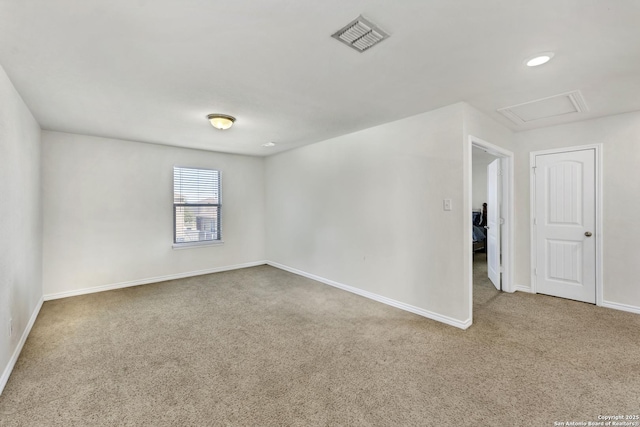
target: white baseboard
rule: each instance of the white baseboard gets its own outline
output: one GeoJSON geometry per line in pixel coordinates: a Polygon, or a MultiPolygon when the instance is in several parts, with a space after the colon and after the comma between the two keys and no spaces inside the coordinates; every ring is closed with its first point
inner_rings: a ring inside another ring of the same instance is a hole
{"type": "MultiPolygon", "coordinates": [[[[622,311],[631,312],[631,313],[640,314],[640,307],[626,304],[619,303],[608,301],[602,301],[602,303],[597,305],[601,307],[614,309],[622,311]]],[[[530,287],[520,285],[516,285],[515,290],[529,293],[533,293],[530,287]]]]}
{"type": "Polygon", "coordinates": [[[252,267],[267,264],[266,260],[253,262],[213,268],[188,272],[129,281],[74,290],[44,295],[44,301],[52,300],[69,297],[99,292],[160,282],[220,272],[252,267]]]}
{"type": "Polygon", "coordinates": [[[276,262],[267,261],[268,265],[332,286],[385,304],[391,306],[434,320],[462,329],[467,329],[472,323],[471,319],[464,321],[460,321],[456,319],[417,307],[395,300],[367,291],[308,273],[276,262]]]}
{"type": "Polygon", "coordinates": [[[30,333],[33,326],[42,306],[44,300],[41,297],[33,312],[16,348],[2,374],[0,377],[0,395],[1,395],[7,383],[24,345],[30,333]]]}
{"type": "Polygon", "coordinates": [[[602,303],[600,306],[604,307],[618,310],[625,311],[637,314],[640,314],[640,307],[619,303],[607,301],[602,301],[602,303]]]}
{"type": "Polygon", "coordinates": [[[530,287],[522,285],[515,285],[514,287],[514,291],[517,291],[529,293],[533,293],[530,287]]]}

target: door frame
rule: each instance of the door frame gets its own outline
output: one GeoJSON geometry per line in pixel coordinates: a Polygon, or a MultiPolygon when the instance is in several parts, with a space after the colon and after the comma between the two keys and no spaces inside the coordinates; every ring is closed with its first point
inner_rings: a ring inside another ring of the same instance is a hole
{"type": "Polygon", "coordinates": [[[470,324],[473,318],[473,252],[471,220],[472,204],[472,169],[473,165],[472,156],[473,147],[480,148],[497,157],[501,158],[502,180],[501,202],[503,206],[501,216],[504,220],[501,231],[502,275],[502,291],[512,293],[516,290],[513,282],[514,268],[514,221],[515,217],[514,202],[514,153],[508,150],[469,134],[468,138],[465,170],[468,171],[466,178],[464,227],[464,240],[467,250],[467,275],[467,282],[469,298],[468,307],[470,324]]]}
{"type": "Polygon", "coordinates": [[[536,252],[537,249],[533,219],[534,219],[536,206],[535,199],[535,178],[534,174],[535,158],[539,155],[563,153],[593,149],[595,158],[595,230],[594,234],[595,240],[595,256],[596,306],[603,306],[603,233],[602,178],[602,144],[590,144],[588,145],[575,146],[535,151],[530,153],[530,219],[529,223],[530,233],[531,277],[531,292],[537,294],[537,286],[535,273],[537,266],[537,261],[536,252]]]}

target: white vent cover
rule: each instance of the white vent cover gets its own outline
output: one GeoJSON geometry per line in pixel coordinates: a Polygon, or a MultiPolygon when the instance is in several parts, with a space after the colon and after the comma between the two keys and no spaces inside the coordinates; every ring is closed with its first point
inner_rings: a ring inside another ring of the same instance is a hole
{"type": "Polygon", "coordinates": [[[376,44],[389,37],[389,35],[374,24],[362,16],[360,16],[332,35],[332,37],[342,42],[360,52],[363,52],[376,44]]]}
{"type": "Polygon", "coordinates": [[[579,90],[565,93],[520,104],[509,107],[501,108],[497,110],[515,123],[519,125],[542,119],[584,112],[589,110],[579,90]]]}

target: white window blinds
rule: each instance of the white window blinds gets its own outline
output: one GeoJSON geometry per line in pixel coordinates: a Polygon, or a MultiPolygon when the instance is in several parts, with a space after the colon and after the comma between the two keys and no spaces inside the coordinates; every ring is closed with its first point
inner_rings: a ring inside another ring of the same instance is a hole
{"type": "Polygon", "coordinates": [[[220,229],[221,204],[220,195],[220,172],[216,170],[179,167],[174,167],[174,243],[183,244],[221,240],[220,229]]]}

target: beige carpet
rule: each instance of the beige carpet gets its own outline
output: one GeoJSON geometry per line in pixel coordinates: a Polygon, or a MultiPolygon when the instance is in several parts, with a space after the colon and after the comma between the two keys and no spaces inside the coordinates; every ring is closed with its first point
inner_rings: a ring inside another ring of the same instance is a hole
{"type": "Polygon", "coordinates": [[[596,420],[598,415],[640,413],[640,316],[542,295],[498,293],[484,279],[475,281],[475,324],[466,332],[270,267],[259,267],[46,302],[0,401],[0,426],[168,425],[237,425],[514,426],[552,426],[554,421],[596,420]]]}

